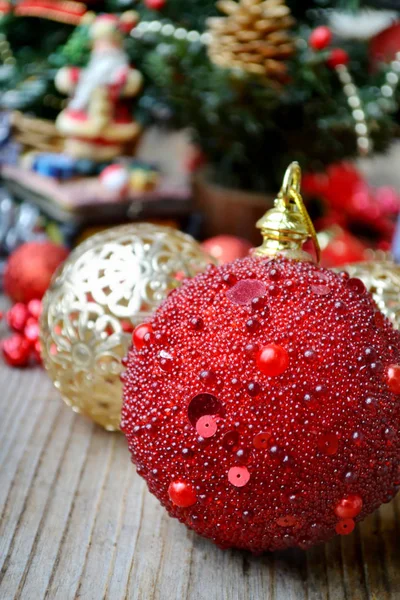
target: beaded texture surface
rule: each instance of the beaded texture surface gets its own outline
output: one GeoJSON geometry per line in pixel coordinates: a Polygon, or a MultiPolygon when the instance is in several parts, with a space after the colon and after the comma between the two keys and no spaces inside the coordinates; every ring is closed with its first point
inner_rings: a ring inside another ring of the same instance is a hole
{"type": "Polygon", "coordinates": [[[244,548],[257,552],[296,546],[306,548],[338,534],[347,535],[353,530],[356,522],[393,497],[400,482],[400,367],[400,336],[378,310],[361,281],[344,274],[336,274],[309,263],[298,263],[282,258],[270,260],[249,257],[219,268],[211,267],[170,294],[151,320],[147,334],[129,352],[124,380],[124,402],[121,424],[139,474],[171,515],[220,546],[244,548]]]}

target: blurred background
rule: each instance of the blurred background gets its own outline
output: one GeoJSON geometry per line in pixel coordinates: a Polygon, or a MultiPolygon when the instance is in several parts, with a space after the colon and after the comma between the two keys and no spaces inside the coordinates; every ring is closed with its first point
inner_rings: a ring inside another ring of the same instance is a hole
{"type": "Polygon", "coordinates": [[[293,160],[299,160],[304,174],[303,189],[308,208],[319,232],[323,265],[333,267],[394,253],[399,258],[400,249],[396,249],[396,222],[400,207],[400,2],[396,1],[254,0],[89,0],[85,3],[73,0],[0,0],[0,246],[1,270],[10,254],[26,242],[49,240],[70,248],[97,231],[119,223],[146,221],[171,225],[205,242],[205,248],[222,262],[243,255],[261,239],[253,224],[272,204],[285,168],[293,160]]]}

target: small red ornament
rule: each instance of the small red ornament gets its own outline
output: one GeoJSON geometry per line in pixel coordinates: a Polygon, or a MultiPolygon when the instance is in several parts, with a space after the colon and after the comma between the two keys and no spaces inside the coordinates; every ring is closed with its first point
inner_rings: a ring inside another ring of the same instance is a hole
{"type": "Polygon", "coordinates": [[[344,50],[340,48],[335,48],[331,50],[327,59],[327,63],[329,67],[334,68],[341,65],[347,65],[349,61],[349,57],[348,53],[344,50]]]}
{"type": "Polygon", "coordinates": [[[309,38],[309,44],[312,49],[316,50],[320,50],[324,49],[331,43],[332,37],[332,33],[329,27],[325,26],[319,26],[312,31],[309,38]]]}
{"type": "Polygon", "coordinates": [[[246,240],[241,238],[229,235],[221,235],[210,238],[202,243],[202,248],[214,258],[220,264],[230,262],[238,258],[243,258],[248,255],[252,247],[252,244],[246,240]]]}
{"type": "Polygon", "coordinates": [[[13,367],[26,367],[29,362],[31,354],[31,346],[28,340],[23,336],[17,333],[2,341],[2,348],[3,356],[7,364],[13,367]]]}
{"type": "Polygon", "coordinates": [[[166,0],[145,0],[145,3],[146,7],[152,10],[159,11],[163,9],[166,4],[166,0]]]}
{"type": "Polygon", "coordinates": [[[47,290],[54,272],[58,267],[66,258],[68,254],[67,249],[51,242],[28,242],[19,247],[9,258],[6,265],[4,276],[4,289],[6,293],[13,301],[27,303],[33,299],[41,299],[47,290]]]}
{"type": "Polygon", "coordinates": [[[400,335],[380,313],[370,294],[357,281],[317,266],[300,250],[308,234],[315,240],[315,233],[306,218],[300,228],[299,221],[305,210],[297,191],[298,173],[290,171],[274,208],[260,221],[265,243],[254,255],[217,268],[212,266],[171,294],[152,317],[152,339],[139,350],[132,348],[127,357],[121,427],[128,439],[132,457],[149,488],[172,515],[221,546],[243,548],[258,552],[296,546],[304,548],[351,532],[355,524],[396,493],[400,458],[400,385],[395,384],[400,370],[400,335]],[[285,235],[290,230],[286,223],[297,223],[296,238],[285,239],[279,250],[284,256],[268,256],[276,251],[277,232],[270,228],[275,223],[285,223],[285,235]],[[201,319],[201,328],[192,328],[193,318],[201,319]],[[379,414],[366,400],[372,398],[379,407],[379,414]],[[161,359],[171,361],[167,371],[161,359]],[[259,325],[247,327],[250,319],[259,325]]]}

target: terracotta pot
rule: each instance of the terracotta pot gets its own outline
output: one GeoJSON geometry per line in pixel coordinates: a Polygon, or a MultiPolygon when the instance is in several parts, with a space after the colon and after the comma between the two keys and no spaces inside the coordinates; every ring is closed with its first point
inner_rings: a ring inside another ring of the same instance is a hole
{"type": "Polygon", "coordinates": [[[245,238],[258,246],[261,242],[261,235],[255,227],[256,222],[273,204],[275,198],[271,195],[254,193],[243,190],[226,188],[212,182],[209,170],[200,170],[193,176],[193,194],[196,206],[204,215],[204,227],[203,234],[207,237],[223,234],[229,234],[245,238]]]}

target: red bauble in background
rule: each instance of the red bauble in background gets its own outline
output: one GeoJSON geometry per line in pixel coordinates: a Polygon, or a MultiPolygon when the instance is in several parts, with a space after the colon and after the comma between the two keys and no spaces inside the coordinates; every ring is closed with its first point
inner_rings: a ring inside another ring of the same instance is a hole
{"type": "Polygon", "coordinates": [[[238,258],[243,258],[248,255],[251,248],[252,248],[252,244],[245,239],[230,235],[220,235],[208,239],[202,243],[202,248],[209,254],[218,261],[219,264],[230,262],[238,258]]]}
{"type": "Polygon", "coordinates": [[[368,260],[367,246],[357,238],[347,231],[339,227],[334,227],[330,230],[323,231],[318,234],[321,247],[321,265],[327,268],[333,268],[342,266],[347,264],[356,263],[368,260]],[[320,241],[326,237],[326,244],[320,241]]]}
{"type": "Polygon", "coordinates": [[[272,259],[249,257],[218,268],[212,267],[171,294],[151,319],[151,333],[146,343],[130,350],[125,376],[122,427],[139,474],[171,515],[220,546],[245,548],[255,552],[298,546],[305,548],[336,535],[350,533],[357,522],[394,496],[400,483],[400,387],[396,380],[400,365],[400,336],[382,316],[360,280],[336,274],[312,264],[281,258],[272,259]]]}
{"type": "Polygon", "coordinates": [[[389,62],[395,59],[396,55],[400,50],[400,21],[395,23],[381,32],[372,39],[370,43],[370,56],[373,66],[377,66],[380,62],[389,62]]]}
{"type": "Polygon", "coordinates": [[[4,289],[7,295],[15,302],[20,302],[27,303],[34,299],[41,299],[46,291],[48,287],[53,274],[60,264],[65,260],[68,255],[68,249],[50,242],[28,242],[19,247],[9,258],[6,265],[4,276],[4,289]]]}
{"type": "Polygon", "coordinates": [[[158,11],[163,9],[166,3],[166,0],[144,0],[146,7],[152,10],[158,11]]]}
{"type": "Polygon", "coordinates": [[[326,48],[331,43],[332,37],[332,33],[329,27],[325,26],[319,26],[312,31],[309,38],[309,44],[312,49],[317,50],[321,50],[326,48]]]}

